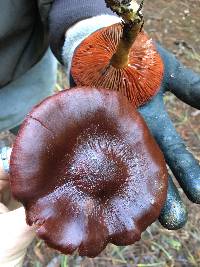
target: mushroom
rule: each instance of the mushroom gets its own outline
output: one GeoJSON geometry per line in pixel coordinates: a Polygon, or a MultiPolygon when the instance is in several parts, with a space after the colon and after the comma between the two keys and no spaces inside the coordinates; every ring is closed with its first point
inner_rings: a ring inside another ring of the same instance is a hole
{"type": "Polygon", "coordinates": [[[161,58],[157,51],[153,42],[142,29],[143,23],[143,17],[141,12],[143,1],[139,8],[135,5],[135,1],[124,1],[106,0],[107,6],[123,18],[123,23],[115,24],[101,29],[95,32],[88,37],[76,48],[72,61],[71,74],[77,86],[89,86],[99,88],[105,88],[120,91],[123,95],[127,97],[134,107],[139,107],[151,99],[158,91],[162,81],[164,69],[163,63],[161,58]]]}
{"type": "Polygon", "coordinates": [[[25,206],[28,225],[37,225],[37,233],[40,238],[44,239],[49,246],[67,254],[71,254],[76,250],[83,256],[95,257],[110,243],[118,245],[129,245],[140,239],[141,233],[157,219],[166,198],[167,186],[167,170],[163,155],[150,133],[143,119],[124,96],[114,91],[109,91],[105,89],[85,88],[75,88],[65,90],[48,98],[34,108],[27,116],[21,127],[13,148],[11,156],[11,185],[13,196],[25,206]]]}

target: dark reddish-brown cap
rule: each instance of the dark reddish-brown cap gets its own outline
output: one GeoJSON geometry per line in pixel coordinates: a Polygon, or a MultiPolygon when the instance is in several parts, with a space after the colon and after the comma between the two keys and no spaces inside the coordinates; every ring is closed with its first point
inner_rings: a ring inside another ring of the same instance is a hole
{"type": "Polygon", "coordinates": [[[122,32],[122,24],[116,24],[104,28],[92,34],[79,45],[75,51],[72,62],[71,74],[77,86],[87,86],[117,90],[127,97],[134,107],[138,107],[144,104],[152,98],[158,91],[162,82],[164,69],[163,63],[161,58],[157,51],[153,42],[143,31],[139,33],[131,49],[129,56],[129,65],[123,68],[116,68],[111,65],[110,61],[117,48],[122,32]]]}
{"type": "Polygon", "coordinates": [[[127,99],[117,92],[100,89],[80,88],[66,90],[48,98],[34,108],[25,120],[16,139],[11,156],[11,186],[14,197],[22,203],[26,209],[27,223],[30,225],[34,224],[38,225],[37,233],[49,246],[59,250],[63,253],[67,254],[78,250],[79,254],[93,257],[99,254],[109,242],[119,245],[126,245],[131,244],[140,239],[141,233],[158,217],[166,197],[167,185],[167,174],[166,165],[162,154],[143,120],[137,111],[133,109],[127,99]]]}

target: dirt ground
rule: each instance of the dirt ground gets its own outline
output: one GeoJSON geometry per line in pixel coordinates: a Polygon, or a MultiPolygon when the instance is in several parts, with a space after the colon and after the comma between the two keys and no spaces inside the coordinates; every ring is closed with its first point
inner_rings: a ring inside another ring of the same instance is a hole
{"type": "MultiPolygon", "coordinates": [[[[23,267],[41,267],[45,266],[52,267],[73,267],[77,266],[98,267],[102,266],[107,267],[113,266],[122,267],[128,266],[135,267],[167,267],[171,266],[180,267],[200,266],[200,206],[190,203],[180,190],[189,212],[189,218],[188,222],[184,228],[178,231],[169,231],[163,228],[158,222],[149,227],[142,237],[142,240],[131,246],[123,247],[117,247],[113,245],[109,245],[101,255],[93,259],[82,258],[78,256],[64,256],[50,249],[40,240],[35,239],[29,248],[23,267]]],[[[161,0],[145,1],[145,29],[151,36],[177,55],[178,58],[187,66],[200,73],[200,0],[183,0],[179,1],[171,0],[161,0]]],[[[200,112],[184,104],[169,93],[165,98],[168,111],[178,131],[181,135],[190,149],[199,161],[200,159],[200,112]]],[[[65,84],[64,76],[59,70],[57,89],[62,88],[65,84]]],[[[8,136],[5,132],[4,136],[8,136]]]]}

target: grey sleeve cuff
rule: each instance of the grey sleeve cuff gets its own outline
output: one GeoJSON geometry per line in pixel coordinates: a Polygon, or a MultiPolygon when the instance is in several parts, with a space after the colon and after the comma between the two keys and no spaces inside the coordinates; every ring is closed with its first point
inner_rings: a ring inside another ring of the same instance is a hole
{"type": "Polygon", "coordinates": [[[63,62],[66,68],[67,79],[68,78],[70,77],[71,61],[72,63],[73,54],[77,46],[87,37],[94,32],[104,27],[109,26],[113,24],[121,22],[121,19],[118,17],[110,15],[102,15],[94,17],[84,20],[83,20],[77,23],[66,32],[64,46],[63,45],[62,56],[63,62]]]}

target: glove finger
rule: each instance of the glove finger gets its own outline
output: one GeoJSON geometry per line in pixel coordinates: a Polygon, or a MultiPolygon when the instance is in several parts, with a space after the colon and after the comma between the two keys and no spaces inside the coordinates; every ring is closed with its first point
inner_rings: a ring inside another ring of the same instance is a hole
{"type": "Polygon", "coordinates": [[[157,45],[157,49],[162,58],[164,62],[165,68],[165,72],[164,83],[166,90],[170,91],[180,99],[184,102],[195,108],[200,109],[200,75],[189,69],[179,62],[174,55],[166,50],[158,44],[157,45]]]}
{"type": "Polygon", "coordinates": [[[159,219],[159,220],[163,227],[167,228],[169,230],[176,230],[181,228],[184,226],[188,219],[186,207],[182,201],[178,191],[172,180],[171,176],[169,176],[168,181],[168,187],[167,198],[160,214],[159,219]]]}
{"type": "Polygon", "coordinates": [[[164,154],[167,163],[176,178],[187,196],[192,202],[200,204],[200,167],[198,162],[190,152],[186,148],[182,139],[176,131],[170,118],[166,111],[162,100],[162,96],[158,95],[147,105],[140,109],[141,113],[145,119],[152,133],[164,154]]]}

